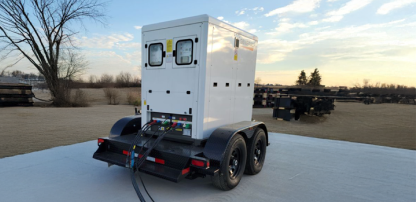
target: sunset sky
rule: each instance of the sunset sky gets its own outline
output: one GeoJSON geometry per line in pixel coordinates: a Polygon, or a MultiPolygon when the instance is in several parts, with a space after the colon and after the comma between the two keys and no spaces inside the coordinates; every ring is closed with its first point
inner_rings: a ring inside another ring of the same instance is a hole
{"type": "MultiPolygon", "coordinates": [[[[159,1],[113,0],[107,5],[108,25],[104,26],[91,22],[84,23],[87,30],[80,32],[76,39],[76,43],[82,50],[90,65],[85,77],[91,74],[100,75],[104,73],[117,74],[121,71],[130,72],[135,75],[139,75],[141,56],[141,27],[144,25],[203,14],[207,14],[234,25],[257,35],[259,39],[256,77],[260,77],[263,83],[293,84],[301,70],[305,70],[308,75],[315,68],[319,69],[323,77],[323,84],[329,86],[351,86],[369,78],[371,83],[392,83],[416,86],[416,0],[284,0],[254,1],[250,0],[228,1],[159,1]]],[[[36,72],[27,61],[17,64],[13,69],[36,72]]]]}

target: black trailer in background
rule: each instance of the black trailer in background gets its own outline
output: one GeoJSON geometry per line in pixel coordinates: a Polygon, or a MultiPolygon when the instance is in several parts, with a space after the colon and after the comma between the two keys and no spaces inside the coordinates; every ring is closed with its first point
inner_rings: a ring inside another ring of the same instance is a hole
{"type": "Polygon", "coordinates": [[[15,106],[33,106],[33,99],[32,101],[33,96],[32,87],[31,85],[23,84],[15,84],[1,83],[0,86],[0,107],[15,106]]]}
{"type": "Polygon", "coordinates": [[[301,115],[322,116],[325,114],[331,114],[331,111],[335,109],[335,105],[334,104],[335,100],[340,101],[363,101],[365,98],[355,96],[351,96],[348,90],[344,88],[330,87],[293,86],[268,86],[266,87],[259,87],[255,88],[253,102],[253,108],[273,108],[273,117],[279,120],[289,121],[292,119],[298,120],[301,115]]]}

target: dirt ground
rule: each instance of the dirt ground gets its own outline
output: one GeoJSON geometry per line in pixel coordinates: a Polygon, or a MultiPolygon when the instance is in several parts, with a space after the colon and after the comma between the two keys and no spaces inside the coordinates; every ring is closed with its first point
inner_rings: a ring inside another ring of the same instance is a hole
{"type": "Polygon", "coordinates": [[[268,130],[275,132],[313,137],[328,139],[340,140],[401,148],[416,150],[416,105],[392,104],[379,104],[365,105],[361,103],[335,102],[336,107],[331,115],[325,115],[324,117],[308,116],[301,116],[300,121],[278,121],[272,118],[272,109],[264,108],[253,109],[253,119],[259,121],[265,122],[268,130]]]}
{"type": "MultiPolygon", "coordinates": [[[[120,118],[134,114],[134,107],[126,104],[126,96],[128,91],[140,91],[140,87],[131,89],[119,89],[121,105],[107,105],[102,89],[83,89],[88,95],[92,106],[84,108],[66,108],[42,107],[37,103],[35,107],[16,107],[0,108],[0,158],[66,145],[92,140],[107,136],[113,124],[120,118]]],[[[336,103],[336,108],[330,116],[320,117],[312,117],[304,116],[298,121],[287,122],[274,120],[272,116],[272,108],[259,108],[253,109],[253,119],[265,122],[269,131],[283,133],[329,139],[333,139],[387,146],[416,150],[416,105],[382,104],[366,105],[359,103],[336,103]]],[[[44,99],[49,96],[47,92],[35,92],[36,96],[44,99]]]]}

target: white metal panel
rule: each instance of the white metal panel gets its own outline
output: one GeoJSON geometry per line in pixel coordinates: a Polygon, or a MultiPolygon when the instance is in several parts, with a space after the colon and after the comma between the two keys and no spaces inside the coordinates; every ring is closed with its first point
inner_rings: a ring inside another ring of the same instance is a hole
{"type": "Polygon", "coordinates": [[[204,137],[208,137],[212,132],[212,131],[221,126],[231,123],[233,115],[232,116],[234,85],[234,77],[233,68],[235,68],[236,62],[234,59],[234,43],[235,33],[218,26],[214,26],[211,51],[210,55],[211,59],[211,66],[207,67],[210,73],[209,83],[209,107],[207,128],[204,132],[204,137]]]}
{"type": "Polygon", "coordinates": [[[255,40],[248,38],[244,36],[238,35],[237,37],[239,40],[239,46],[237,49],[237,67],[235,68],[236,78],[236,83],[234,100],[233,109],[233,122],[248,121],[252,120],[252,110],[244,110],[247,109],[252,108],[253,102],[254,82],[256,61],[257,43],[255,40]]]}
{"type": "MultiPolygon", "coordinates": [[[[149,45],[150,42],[158,42],[162,41],[164,45],[164,50],[167,56],[172,54],[168,49],[168,40],[172,40],[172,51],[176,49],[176,42],[181,39],[188,39],[192,40],[193,46],[193,60],[191,65],[179,66],[175,65],[175,57],[170,60],[164,57],[163,67],[157,68],[150,67],[142,68],[142,93],[143,97],[142,104],[142,111],[147,111],[147,105],[149,105],[149,111],[143,114],[143,123],[150,121],[150,111],[177,114],[188,114],[191,108],[193,115],[198,113],[197,103],[198,99],[199,73],[199,64],[194,64],[194,60],[199,60],[199,44],[195,42],[195,38],[200,37],[201,29],[201,23],[167,28],[143,33],[143,44],[149,45]]],[[[197,138],[197,120],[193,118],[192,127],[193,138],[197,138]]],[[[148,51],[146,48],[142,57],[145,64],[148,59],[148,51]]]]}

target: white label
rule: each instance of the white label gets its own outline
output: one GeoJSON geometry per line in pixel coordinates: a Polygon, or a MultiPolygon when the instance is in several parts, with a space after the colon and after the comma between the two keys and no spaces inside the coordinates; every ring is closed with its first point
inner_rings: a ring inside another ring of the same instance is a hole
{"type": "Polygon", "coordinates": [[[183,135],[190,136],[191,134],[191,129],[184,129],[183,131],[183,135]]]}
{"type": "Polygon", "coordinates": [[[173,59],[173,54],[171,53],[167,53],[166,56],[166,62],[168,63],[172,63],[173,59]]]}

